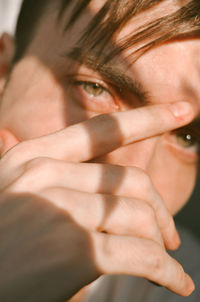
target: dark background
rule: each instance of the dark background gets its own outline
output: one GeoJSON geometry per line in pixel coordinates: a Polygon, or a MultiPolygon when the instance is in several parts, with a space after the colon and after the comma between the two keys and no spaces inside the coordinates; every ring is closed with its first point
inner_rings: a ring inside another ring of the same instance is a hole
{"type": "Polygon", "coordinates": [[[175,220],[175,221],[184,226],[185,226],[195,233],[199,238],[200,240],[200,172],[199,175],[198,174],[196,185],[192,195],[189,201],[181,211],[176,215],[175,220]]]}

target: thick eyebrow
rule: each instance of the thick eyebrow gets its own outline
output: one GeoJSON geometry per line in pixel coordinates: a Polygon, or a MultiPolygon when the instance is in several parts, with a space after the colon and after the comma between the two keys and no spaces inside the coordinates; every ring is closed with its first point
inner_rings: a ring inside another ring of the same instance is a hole
{"type": "Polygon", "coordinates": [[[66,54],[68,57],[93,70],[97,72],[104,78],[111,82],[111,84],[117,88],[122,95],[124,90],[125,91],[130,93],[138,98],[142,105],[147,105],[151,104],[150,96],[149,92],[145,90],[141,83],[137,80],[127,75],[123,67],[118,64],[111,62],[100,64],[98,58],[93,54],[88,53],[82,57],[80,48],[76,48],[66,54]]]}

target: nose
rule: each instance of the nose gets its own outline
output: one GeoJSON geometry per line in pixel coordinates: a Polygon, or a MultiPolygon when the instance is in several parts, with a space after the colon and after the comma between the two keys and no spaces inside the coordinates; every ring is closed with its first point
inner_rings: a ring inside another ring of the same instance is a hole
{"type": "Polygon", "coordinates": [[[158,137],[154,137],[150,138],[125,146],[110,153],[104,157],[100,159],[101,162],[105,162],[117,165],[137,167],[143,169],[144,171],[148,171],[152,160],[156,151],[157,146],[158,142],[159,144],[160,136],[156,136],[158,137]]]}

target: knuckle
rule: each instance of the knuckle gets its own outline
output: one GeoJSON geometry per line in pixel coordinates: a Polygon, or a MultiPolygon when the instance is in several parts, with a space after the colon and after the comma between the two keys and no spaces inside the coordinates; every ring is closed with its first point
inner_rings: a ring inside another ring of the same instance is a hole
{"type": "Polygon", "coordinates": [[[0,187],[1,190],[4,189],[17,179],[23,174],[24,170],[24,162],[26,161],[27,153],[28,155],[27,150],[28,150],[30,155],[30,146],[29,142],[21,142],[12,148],[4,154],[0,161],[0,168],[1,172],[0,179],[1,184],[0,187]]]}
{"type": "Polygon", "coordinates": [[[160,276],[160,275],[163,270],[165,266],[166,259],[164,250],[160,245],[155,243],[153,248],[149,249],[148,254],[148,260],[147,258],[150,273],[151,275],[153,272],[154,276],[160,276]]]}
{"type": "Polygon", "coordinates": [[[12,183],[7,186],[4,190],[5,193],[9,193],[24,192],[24,189],[26,184],[26,180],[23,176],[19,176],[21,177],[16,178],[12,183]]]}
{"type": "Polygon", "coordinates": [[[103,234],[93,233],[90,235],[92,235],[94,250],[96,261],[97,266],[99,269],[103,274],[107,274],[111,273],[109,267],[112,267],[111,263],[111,259],[113,253],[110,250],[110,243],[107,242],[109,241],[108,236],[106,236],[103,234]]]}
{"type": "Polygon", "coordinates": [[[33,159],[32,159],[25,163],[24,166],[24,172],[27,173],[40,169],[45,170],[49,170],[51,166],[51,160],[48,158],[42,157],[38,157],[33,159]]]}
{"type": "Polygon", "coordinates": [[[142,212],[141,215],[142,223],[146,226],[144,227],[148,227],[148,228],[155,224],[156,220],[156,214],[154,210],[148,203],[144,203],[143,206],[142,212]]]}
{"type": "Polygon", "coordinates": [[[15,165],[18,164],[20,156],[20,152],[18,152],[18,150],[17,145],[16,147],[9,150],[1,159],[1,165],[6,165],[7,167],[8,168],[13,166],[17,166],[15,165]]]}
{"type": "Polygon", "coordinates": [[[152,181],[149,175],[143,171],[141,172],[142,174],[142,187],[145,192],[148,193],[151,191],[152,191],[153,185],[152,186],[152,181]]]}
{"type": "Polygon", "coordinates": [[[42,176],[46,177],[49,173],[49,168],[50,164],[51,164],[49,160],[45,158],[36,158],[27,162],[18,169],[18,172],[14,180],[6,187],[7,191],[12,192],[22,192],[27,191],[27,188],[29,188],[29,191],[33,190],[38,182],[35,180],[38,180],[42,178],[42,176]]]}
{"type": "Polygon", "coordinates": [[[151,197],[153,191],[155,190],[150,176],[142,169],[137,167],[130,167],[127,169],[127,173],[129,176],[129,186],[132,190],[133,186],[133,179],[137,179],[137,183],[140,184],[140,195],[141,193],[144,199],[145,195],[146,197],[150,195],[151,197]]]}
{"type": "Polygon", "coordinates": [[[31,191],[30,187],[30,183],[32,183],[31,177],[30,173],[22,172],[22,174],[16,177],[14,181],[13,181],[6,187],[6,191],[9,192],[22,192],[27,191],[27,186],[31,191]]]}
{"type": "Polygon", "coordinates": [[[112,239],[108,238],[110,237],[105,235],[107,234],[102,234],[105,236],[102,236],[101,247],[102,254],[103,254],[105,259],[111,259],[113,255],[113,243],[112,239]]]}
{"type": "Polygon", "coordinates": [[[162,254],[160,253],[156,253],[152,258],[152,262],[151,264],[152,268],[155,273],[160,273],[163,269],[164,263],[164,259],[162,254]]]}
{"type": "Polygon", "coordinates": [[[161,242],[161,234],[158,226],[157,221],[156,215],[152,207],[146,203],[145,202],[141,210],[139,221],[139,225],[138,232],[143,236],[146,238],[159,242],[161,242]]]}
{"type": "Polygon", "coordinates": [[[30,151],[30,149],[29,142],[28,142],[25,141],[18,144],[12,148],[2,157],[2,161],[11,166],[15,166],[20,164],[26,156],[27,150],[30,151]]]}
{"type": "Polygon", "coordinates": [[[112,221],[112,226],[116,233],[117,232],[119,234],[123,234],[124,232],[131,233],[129,232],[133,233],[135,230],[135,224],[132,222],[135,221],[135,211],[136,209],[134,204],[132,200],[126,198],[120,197],[117,202],[119,206],[117,218],[112,221]]]}

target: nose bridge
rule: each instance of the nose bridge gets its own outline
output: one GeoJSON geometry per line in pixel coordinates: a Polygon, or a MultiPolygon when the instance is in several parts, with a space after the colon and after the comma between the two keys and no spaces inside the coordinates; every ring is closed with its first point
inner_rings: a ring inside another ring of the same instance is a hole
{"type": "Polygon", "coordinates": [[[157,146],[158,142],[159,142],[160,136],[156,136],[158,137],[153,137],[140,141],[131,144],[120,148],[106,155],[95,160],[95,162],[101,162],[124,166],[127,167],[137,167],[143,170],[148,172],[150,166],[150,170],[153,163],[157,146]]]}
{"type": "Polygon", "coordinates": [[[149,172],[149,167],[151,166],[151,162],[153,158],[158,141],[160,137],[161,136],[159,136],[155,137],[149,138],[139,142],[134,145],[134,153],[133,166],[135,166],[142,169],[147,172],[149,172]]]}

